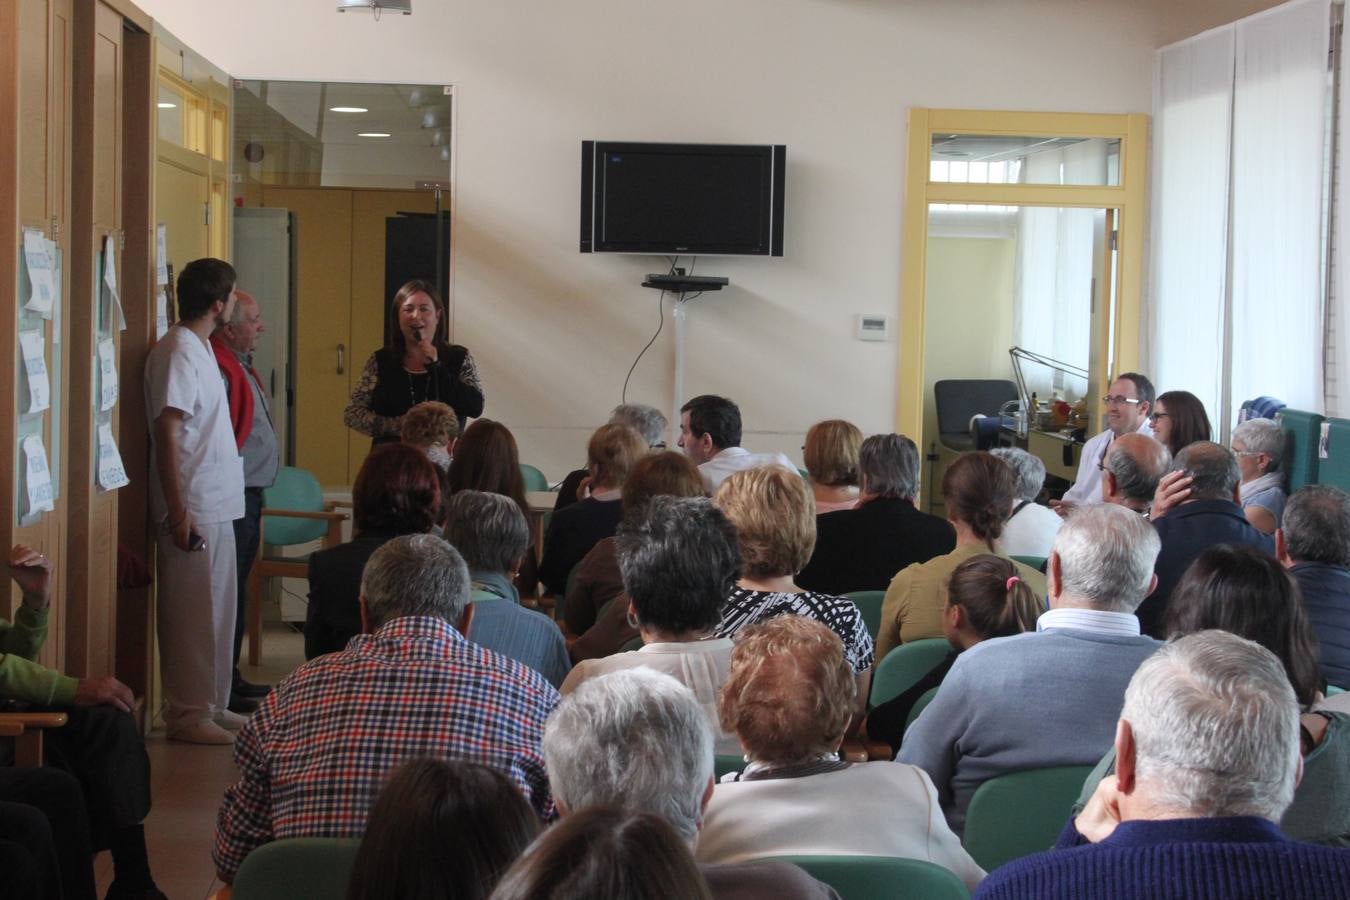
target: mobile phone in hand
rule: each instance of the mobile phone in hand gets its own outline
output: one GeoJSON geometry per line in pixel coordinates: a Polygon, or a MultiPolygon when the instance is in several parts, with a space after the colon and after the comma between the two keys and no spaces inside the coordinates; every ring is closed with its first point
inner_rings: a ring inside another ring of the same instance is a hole
{"type": "Polygon", "coordinates": [[[204,550],[206,546],[206,539],[195,531],[191,531],[189,535],[189,550],[193,552],[204,550]]]}

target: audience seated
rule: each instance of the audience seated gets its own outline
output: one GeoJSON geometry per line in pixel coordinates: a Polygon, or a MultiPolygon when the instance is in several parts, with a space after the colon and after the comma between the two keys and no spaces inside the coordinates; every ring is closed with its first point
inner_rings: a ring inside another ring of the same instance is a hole
{"type": "Polygon", "coordinates": [[[739,407],[729,399],[713,395],[701,395],[690,400],[681,409],[681,435],[677,444],[698,467],[707,493],[711,495],[732,472],[767,466],[777,466],[794,473],[798,470],[783,453],[753,453],[741,447],[742,425],[739,407]]]}
{"type": "Polygon", "coordinates": [[[886,856],[918,859],[950,869],[971,889],[984,876],[943,820],[933,786],[920,768],[883,761],[850,765],[837,755],[855,704],[855,685],[838,636],[819,623],[799,616],[784,616],[747,628],[736,642],[730,676],[722,691],[722,726],[739,737],[749,764],[734,780],[715,785],[697,845],[697,857],[703,863],[737,863],[778,855],[886,856]]]}
{"type": "Polygon", "coordinates": [[[621,488],[633,465],[648,449],[641,435],[627,425],[606,424],[591,435],[587,448],[590,496],[553,513],[548,527],[539,574],[547,592],[558,595],[565,594],[568,575],[599,540],[613,535],[621,515],[621,488]]]}
{"type": "MultiPolygon", "coordinates": [[[[655,408],[644,404],[621,404],[612,411],[609,423],[627,425],[639,433],[647,443],[650,450],[664,450],[666,446],[666,431],[668,422],[664,414],[655,408]]],[[[554,511],[559,510],[590,495],[589,480],[590,482],[589,466],[569,472],[558,488],[554,511]]]]}
{"type": "MultiPolygon", "coordinates": [[[[507,427],[501,423],[490,419],[477,419],[467,427],[455,444],[455,452],[449,471],[450,494],[463,490],[474,490],[505,495],[516,503],[528,521],[530,514],[516,441],[507,427]]],[[[538,562],[532,545],[523,559],[515,584],[522,597],[534,598],[538,592],[538,562]]]]}
{"type": "MultiPolygon", "coordinates": [[[[639,635],[636,629],[628,624],[628,606],[618,560],[616,538],[608,537],[598,542],[580,563],[565,598],[564,617],[569,633],[579,636],[568,647],[575,662],[615,653],[639,635]]],[[[696,468],[686,456],[674,451],[657,451],[637,460],[623,486],[623,513],[625,519],[640,519],[648,502],[655,496],[704,497],[704,489],[696,468]]]]}
{"type": "Polygon", "coordinates": [[[1172,459],[1168,449],[1160,442],[1144,434],[1130,433],[1117,438],[1111,445],[1103,461],[1102,481],[1103,501],[1123,506],[1148,517],[1160,479],[1167,471],[1172,459]]]}
{"type": "Polygon", "coordinates": [[[864,439],[859,450],[860,500],[854,509],[818,516],[816,543],[811,557],[797,577],[797,583],[808,590],[837,595],[866,590],[885,590],[896,573],[907,566],[950,552],[955,546],[955,534],[946,520],[918,511],[913,503],[919,488],[920,459],[916,446],[909,438],[896,434],[878,434],[864,439]]]}
{"type": "MultiPolygon", "coordinates": [[[[615,672],[590,679],[564,698],[547,724],[542,747],[557,808],[565,818],[571,810],[599,806],[610,806],[662,816],[692,847],[713,789],[713,729],[694,694],[671,677],[642,667],[615,672]]],[[[700,867],[714,898],[774,897],[788,900],[835,897],[835,893],[790,864],[767,862],[741,865],[704,865],[700,867]]]]}
{"type": "Polygon", "coordinates": [[[833,419],[816,423],[807,432],[802,450],[804,467],[808,473],[818,515],[853,508],[859,499],[859,481],[858,462],[859,450],[863,437],[858,428],[845,420],[833,419]]]}
{"type": "Polygon", "coordinates": [[[592,898],[621,898],[625,900],[712,900],[710,893],[686,844],[662,817],[649,813],[630,812],[597,806],[569,816],[543,834],[505,874],[491,896],[492,900],[588,900],[592,898]]]}
{"type": "Polygon", "coordinates": [[[422,450],[441,471],[448,472],[455,442],[459,435],[460,429],[458,416],[451,407],[439,401],[424,401],[413,406],[404,414],[400,428],[400,435],[402,442],[422,450]]]}
{"type": "Polygon", "coordinates": [[[1285,508],[1281,527],[1276,533],[1277,553],[1300,587],[1307,616],[1319,648],[1322,675],[1329,683],[1342,688],[1350,688],[1350,495],[1333,486],[1307,486],[1291,494],[1285,508]]]}
{"type": "Polygon", "coordinates": [[[540,831],[540,822],[513,783],[501,773],[482,765],[427,757],[406,762],[394,770],[374,804],[356,857],[347,900],[401,900],[447,898],[458,900],[486,900],[502,874],[521,854],[540,831]]]}
{"type": "Polygon", "coordinates": [[[393,537],[430,531],[440,512],[440,481],[435,467],[423,453],[408,444],[393,443],[375,446],[363,462],[353,485],[353,539],[338,546],[311,553],[308,566],[309,595],[304,630],[306,660],[342,649],[362,628],[358,597],[362,570],[373,552],[393,537]]]}
{"type": "MultiPolygon", "coordinates": [[[[1304,771],[1293,801],[1280,823],[1285,833],[1298,840],[1350,847],[1350,715],[1333,712],[1309,712],[1320,696],[1321,681],[1316,662],[1315,641],[1307,621],[1296,584],[1278,562],[1251,548],[1222,545],[1205,550],[1188,570],[1174,592],[1168,615],[1167,634],[1172,639],[1210,629],[1219,629],[1256,642],[1280,659],[1302,711],[1304,771]]],[[[1085,783],[1079,809],[1087,803],[1100,778],[1114,769],[1114,751],[1110,752],[1085,783]]]]}
{"type": "MultiPolygon", "coordinates": [[[[950,579],[942,622],[945,636],[953,649],[947,657],[903,693],[871,710],[866,721],[868,737],[890,744],[893,756],[898,751],[910,711],[921,696],[941,684],[960,652],[984,640],[1032,631],[1042,610],[1041,600],[1019,576],[1012,560],[988,554],[983,554],[966,560],[957,567],[950,579]]],[[[1061,518],[1051,512],[1058,524],[1061,518]]]]}
{"type": "Polygon", "coordinates": [[[1191,443],[1211,440],[1211,426],[1203,403],[1194,395],[1185,391],[1169,391],[1158,395],[1151,411],[1147,417],[1155,438],[1168,449],[1169,453],[1174,456],[1191,443]]]}
{"type": "Polygon", "coordinates": [[[242,859],[256,846],[275,839],[314,836],[360,836],[382,780],[397,763],[426,755],[483,763],[510,776],[542,819],[554,815],[539,745],[545,720],[559,699],[556,690],[537,672],[466,640],[474,614],[467,566],[453,546],[430,534],[392,538],[372,554],[362,574],[360,605],[369,632],[353,639],[345,650],[304,663],[265,698],[236,739],[235,756],[241,779],[227,790],[219,813],[213,857],[221,880],[230,883],[242,859]]]}
{"type": "Polygon", "coordinates": [[[816,521],[808,488],[798,476],[776,467],[736,472],[724,480],[713,500],[735,527],[742,564],[742,575],[724,604],[718,637],[733,637],[745,627],[782,615],[798,615],[819,621],[835,632],[843,642],[845,656],[856,678],[859,723],[869,693],[874,655],[873,640],[855,603],[844,598],[804,590],[795,584],[793,577],[809,559],[814,546],[816,521]]]}
{"type": "Polygon", "coordinates": [[[1134,611],[1154,583],[1153,564],[1158,552],[1158,536],[1142,518],[1113,504],[1075,509],[1057,535],[1048,561],[1050,609],[1039,617],[1036,632],[984,641],[960,654],[934,698],[906,733],[897,760],[921,766],[931,777],[949,822],[958,833],[964,832],[965,812],[976,789],[986,780],[1012,772],[1053,766],[1094,765],[1110,742],[1125,688],[1135,669],[1159,644],[1140,634],[1134,611]]]}
{"type": "MultiPolygon", "coordinates": [[[[628,599],[628,614],[640,633],[643,646],[638,650],[580,662],[562,686],[564,696],[592,677],[625,669],[643,667],[670,674],[693,692],[713,727],[718,723],[718,693],[729,669],[733,641],[713,634],[721,620],[722,603],[734,587],[740,564],[735,532],[725,516],[705,498],[654,497],[646,503],[644,515],[626,520],[618,536],[619,560],[628,599]]],[[[738,744],[733,736],[719,735],[717,753],[738,753],[738,744]]]]}
{"type": "MultiPolygon", "coordinates": [[[[947,470],[942,481],[942,491],[947,517],[956,532],[955,550],[922,563],[911,564],[894,576],[887,590],[877,642],[878,658],[882,658],[901,642],[943,637],[942,615],[947,605],[947,590],[952,572],[965,560],[984,553],[1007,556],[996,548],[1017,493],[1017,482],[1013,470],[988,452],[973,452],[958,457],[947,470]]],[[[1045,595],[1046,580],[1043,574],[1021,563],[1015,563],[1018,576],[1024,580],[1038,597],[1045,595]]]]}
{"type": "Polygon", "coordinates": [[[529,526],[517,505],[504,495],[465,490],[450,497],[445,539],[455,547],[469,568],[474,616],[467,638],[475,643],[524,664],[544,676],[555,688],[561,685],[571,668],[563,636],[553,621],[540,612],[522,607],[513,580],[530,542],[529,526]]]}
{"type": "Polygon", "coordinates": [[[1061,517],[1051,509],[1036,502],[1041,493],[1046,475],[1045,463],[1022,448],[994,448],[991,453],[1010,467],[1015,475],[1017,483],[1015,502],[998,542],[999,548],[1008,555],[1019,556],[1048,557],[1052,541],[1062,522],[1061,517]]]}
{"type": "Polygon", "coordinates": [[[1285,449],[1286,435],[1273,419],[1258,418],[1248,420],[1237,425],[1232,432],[1231,449],[1236,457],[1241,474],[1239,502],[1247,519],[1263,533],[1272,535],[1279,526],[1287,498],[1284,476],[1281,466],[1285,449]]]}
{"type": "Polygon", "coordinates": [[[1215,900],[1240,897],[1343,898],[1350,880],[1350,851],[1299,843],[1286,837],[1275,824],[1289,805],[1299,778],[1299,706],[1280,661],[1260,645],[1221,631],[1204,631],[1169,643],[1142,664],[1129,682],[1114,739],[1118,762],[1117,774],[1102,780],[1086,809],[1068,824],[1055,850],[1014,861],[989,875],[976,898],[1053,898],[1138,900],[1215,900]]]}
{"type": "MultiPolygon", "coordinates": [[[[129,688],[112,676],[75,678],[35,662],[47,636],[53,565],[48,557],[28,545],[18,544],[11,549],[7,570],[22,594],[12,623],[0,618],[0,701],[16,701],[29,710],[57,710],[68,714],[67,725],[45,733],[43,769],[12,769],[12,744],[0,741],[0,801],[40,810],[49,823],[60,879],[53,882],[49,857],[37,861],[39,871],[30,873],[50,895],[88,899],[94,895],[92,852],[105,849],[111,850],[114,880],[107,893],[109,900],[164,898],[151,877],[142,822],[150,809],[150,768],[139,726],[130,713],[136,700],[129,688]]],[[[3,816],[11,828],[32,818],[27,809],[6,808],[3,816]]],[[[2,894],[17,888],[8,884],[2,894]]]]}
{"type": "Polygon", "coordinates": [[[1152,513],[1153,524],[1162,542],[1156,569],[1158,580],[1156,589],[1138,609],[1143,633],[1162,638],[1168,602],[1173,589],[1193,560],[1207,547],[1225,543],[1255,547],[1273,555],[1275,547],[1272,538],[1260,532],[1247,520],[1238,504],[1239,463],[1231,451],[1215,443],[1200,441],[1187,446],[1173,460],[1168,478],[1161,480],[1152,513]],[[1179,505],[1173,506],[1168,494],[1182,498],[1179,505]]]}

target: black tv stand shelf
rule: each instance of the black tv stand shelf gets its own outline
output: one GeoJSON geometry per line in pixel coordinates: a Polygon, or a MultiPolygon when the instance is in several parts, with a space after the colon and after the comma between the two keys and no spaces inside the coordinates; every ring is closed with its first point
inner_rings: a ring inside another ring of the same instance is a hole
{"type": "Polygon", "coordinates": [[[718,291],[729,284],[729,278],[721,276],[699,276],[679,274],[648,274],[641,286],[680,294],[718,291]]]}

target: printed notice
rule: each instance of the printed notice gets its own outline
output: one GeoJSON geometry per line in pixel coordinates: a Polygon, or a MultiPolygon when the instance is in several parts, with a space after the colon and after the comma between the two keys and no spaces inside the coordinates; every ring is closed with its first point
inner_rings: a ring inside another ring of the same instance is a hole
{"type": "Polygon", "coordinates": [[[30,297],[24,307],[46,318],[51,318],[51,312],[56,300],[56,288],[53,273],[52,257],[48,250],[48,243],[42,232],[34,229],[25,229],[23,233],[23,242],[24,258],[31,287],[30,297]]]}
{"type": "Polygon", "coordinates": [[[1320,427],[1320,431],[1318,447],[1318,453],[1319,459],[1328,459],[1330,451],[1329,440],[1331,423],[1325,420],[1320,427]]]}
{"type": "Polygon", "coordinates": [[[167,285],[169,281],[168,271],[166,225],[158,224],[156,228],[156,285],[167,285]]]}
{"type": "Polygon", "coordinates": [[[104,262],[103,281],[109,290],[112,302],[112,316],[111,327],[117,330],[126,330],[126,322],[120,299],[115,259],[116,253],[115,247],[116,243],[112,235],[106,235],[104,243],[104,262]]]}
{"type": "Polygon", "coordinates": [[[53,488],[44,447],[40,435],[28,435],[22,440],[27,504],[25,515],[30,516],[54,510],[54,501],[53,488]]]}
{"type": "Polygon", "coordinates": [[[50,388],[45,359],[42,333],[38,331],[25,331],[18,334],[28,390],[28,403],[25,413],[37,413],[48,409],[50,404],[50,388]]]}
{"type": "Polygon", "coordinates": [[[129,483],[112,431],[111,424],[105,423],[98,426],[98,485],[103,489],[109,491],[125,486],[129,483]]]}
{"type": "Polygon", "coordinates": [[[118,375],[116,365],[116,348],[112,338],[104,338],[98,342],[98,355],[100,378],[100,411],[106,411],[111,410],[118,400],[118,375]]]}
{"type": "Polygon", "coordinates": [[[156,339],[162,339],[169,329],[168,308],[168,289],[166,285],[156,291],[156,339]]]}

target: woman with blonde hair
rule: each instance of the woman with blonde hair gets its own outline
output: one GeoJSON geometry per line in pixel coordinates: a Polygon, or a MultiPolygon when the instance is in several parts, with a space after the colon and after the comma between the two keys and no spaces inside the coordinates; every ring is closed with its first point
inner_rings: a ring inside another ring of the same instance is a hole
{"type": "Polygon", "coordinates": [[[802,450],[804,463],[810,478],[817,514],[853,508],[859,500],[859,452],[863,439],[861,431],[851,423],[839,418],[816,423],[808,430],[802,450]]]}

